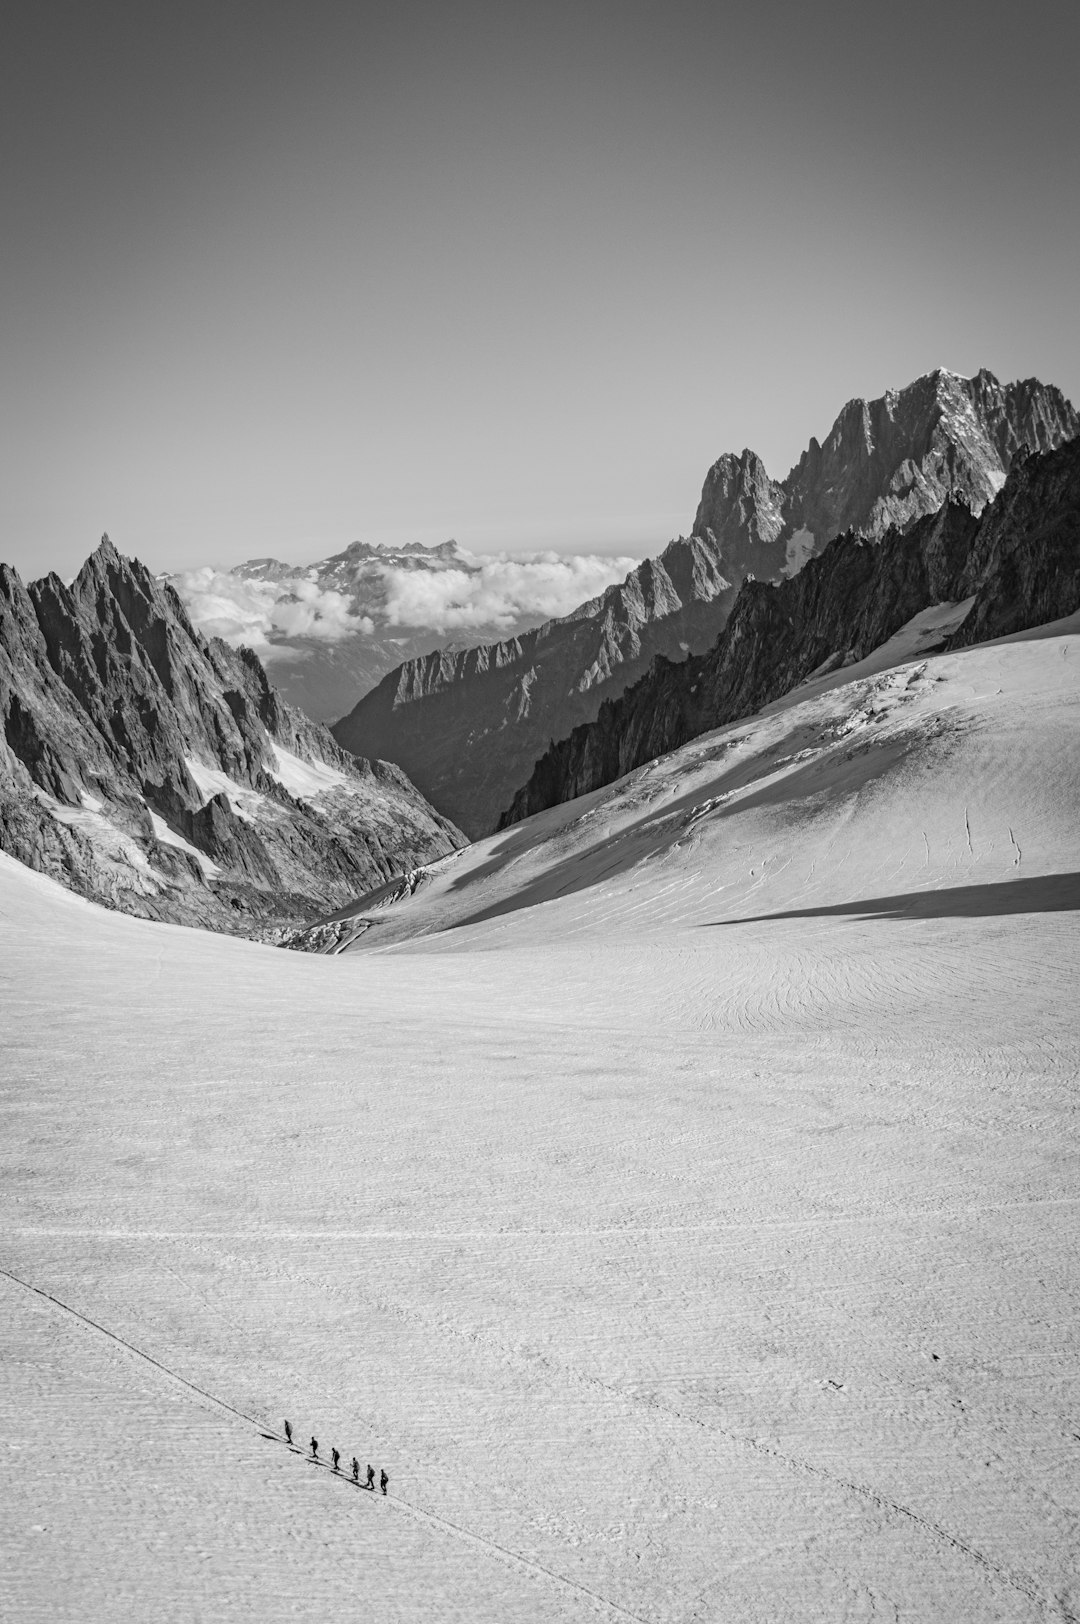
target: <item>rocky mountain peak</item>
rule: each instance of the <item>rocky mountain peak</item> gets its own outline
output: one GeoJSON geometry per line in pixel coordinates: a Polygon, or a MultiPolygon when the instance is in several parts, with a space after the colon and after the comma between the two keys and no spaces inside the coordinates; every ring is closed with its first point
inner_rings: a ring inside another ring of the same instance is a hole
{"type": "Polygon", "coordinates": [[[413,559],[419,562],[430,561],[452,562],[460,556],[457,541],[451,539],[445,542],[431,545],[415,542],[399,544],[363,542],[356,540],[315,568],[322,569],[327,564],[347,562],[361,564],[372,562],[377,563],[404,558],[413,559]]]}
{"type": "Polygon", "coordinates": [[[14,571],[0,566],[0,848],[100,901],[146,916],[258,934],[272,923],[292,925],[340,905],[358,892],[453,849],[462,837],[422,799],[397,767],[353,759],[340,750],[326,731],[280,699],[255,655],[198,635],[174,589],[104,540],[68,586],[54,574],[25,586],[14,571]]]}
{"type": "Polygon", "coordinates": [[[850,529],[874,539],[939,508],[946,498],[961,499],[976,515],[998,493],[1018,452],[1051,449],[1080,433],[1080,417],[1059,390],[1031,379],[1005,386],[985,368],[970,378],[940,367],[871,401],[856,397],[844,404],[823,443],[812,437],[805,452],[783,481],[770,480],[758,458],[722,456],[707,475],[693,527],[697,534],[711,533],[729,570],[775,581],[796,571],[835,535],[850,529]]]}
{"type": "Polygon", "coordinates": [[[746,448],[739,457],[731,453],[720,456],[707,473],[693,528],[694,535],[711,538],[718,548],[728,574],[733,577],[753,571],[775,572],[784,566],[784,551],[774,546],[783,528],[784,488],[770,479],[760,456],[746,448]]]}
{"type": "Polygon", "coordinates": [[[304,572],[302,567],[290,564],[271,557],[261,557],[247,560],[235,567],[229,572],[242,580],[265,580],[279,582],[302,576],[304,572]]]}
{"type": "Polygon", "coordinates": [[[98,547],[90,556],[88,563],[97,558],[110,562],[119,562],[119,555],[107,532],[103,532],[98,547]]]}

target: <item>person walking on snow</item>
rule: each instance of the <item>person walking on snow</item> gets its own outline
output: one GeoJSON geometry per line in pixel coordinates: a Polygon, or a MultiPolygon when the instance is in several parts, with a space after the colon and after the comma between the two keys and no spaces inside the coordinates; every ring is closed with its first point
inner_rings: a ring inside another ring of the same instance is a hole
{"type": "Polygon", "coordinates": [[[318,1458],[318,1440],[312,1435],[310,1447],[313,1460],[318,1458]]]}
{"type": "Polygon", "coordinates": [[[366,1488],[372,1491],[374,1490],[374,1481],[375,1475],[373,1466],[368,1463],[366,1470],[367,1475],[366,1488]]]}
{"type": "Polygon", "coordinates": [[[333,1471],[336,1472],[339,1470],[339,1463],[340,1457],[339,1452],[335,1446],[332,1450],[333,1471]]]}
{"type": "Polygon", "coordinates": [[[358,1484],[359,1480],[359,1463],[356,1457],[353,1457],[351,1465],[352,1467],[352,1478],[354,1482],[358,1484]]]}
{"type": "Polygon", "coordinates": [[[380,1474],[380,1484],[382,1493],[385,1497],[387,1493],[387,1488],[389,1480],[384,1468],[380,1474]]]}
{"type": "Polygon", "coordinates": [[[285,1420],[284,1427],[285,1438],[288,1445],[292,1446],[292,1431],[291,1426],[288,1420],[285,1420]]]}

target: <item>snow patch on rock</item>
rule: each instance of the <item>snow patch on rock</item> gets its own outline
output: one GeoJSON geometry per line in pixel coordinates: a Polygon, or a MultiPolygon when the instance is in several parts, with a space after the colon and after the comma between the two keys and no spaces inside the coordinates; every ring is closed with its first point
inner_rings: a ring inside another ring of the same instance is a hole
{"type": "Polygon", "coordinates": [[[780,574],[790,577],[796,574],[814,553],[816,546],[816,538],[813,532],[804,527],[795,531],[787,541],[785,564],[780,574]]]}
{"type": "Polygon", "coordinates": [[[291,794],[299,800],[311,799],[336,789],[346,789],[350,787],[350,780],[343,772],[325,763],[306,761],[278,745],[273,748],[278,767],[270,773],[291,794]]]}
{"type": "Polygon", "coordinates": [[[148,811],[153,826],[155,837],[159,842],[183,851],[195,858],[207,879],[215,879],[220,877],[222,870],[212,859],[170,828],[163,818],[152,811],[148,811]]]}
{"type": "Polygon", "coordinates": [[[120,829],[96,807],[85,804],[95,798],[87,796],[80,808],[66,805],[38,787],[34,789],[34,799],[45,808],[55,821],[78,831],[106,862],[128,865],[136,871],[134,889],[150,894],[167,884],[164,876],[152,866],[138,843],[120,829]]]}
{"type": "Polygon", "coordinates": [[[219,769],[212,768],[192,757],[185,757],[184,761],[190,776],[205,798],[204,805],[217,794],[224,793],[234,814],[245,822],[254,823],[264,799],[258,792],[239,784],[219,769]]]}

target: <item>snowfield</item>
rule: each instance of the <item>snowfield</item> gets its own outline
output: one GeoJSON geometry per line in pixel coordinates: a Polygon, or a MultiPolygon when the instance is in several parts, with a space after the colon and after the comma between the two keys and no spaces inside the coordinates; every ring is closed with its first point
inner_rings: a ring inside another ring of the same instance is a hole
{"type": "Polygon", "coordinates": [[[446,858],[397,903],[346,911],[343,952],[307,956],[109,914],[0,857],[0,1457],[0,1613],[5,1619],[519,1621],[1016,1624],[1080,1619],[1079,1172],[1080,616],[1022,638],[935,658],[923,617],[870,662],[821,676],[757,719],[718,731],[600,791],[446,858]],[[389,1498],[355,1489],[283,1444],[283,1417],[299,1439],[389,1471],[389,1498]]]}

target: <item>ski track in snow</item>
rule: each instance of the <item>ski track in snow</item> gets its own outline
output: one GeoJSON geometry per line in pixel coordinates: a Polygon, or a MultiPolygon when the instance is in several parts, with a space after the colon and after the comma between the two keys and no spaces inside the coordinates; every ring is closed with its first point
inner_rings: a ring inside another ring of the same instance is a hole
{"type": "Polygon", "coordinates": [[[763,1227],[801,1230],[865,1223],[883,1216],[908,1219],[922,1217],[943,1220],[981,1213],[1002,1213],[1021,1209],[1080,1205],[1079,1195],[1021,1201],[980,1203],[948,1208],[871,1209],[797,1219],[755,1219],[752,1223],[712,1222],[673,1224],[595,1226],[578,1228],[550,1227],[442,1230],[438,1229],[260,1229],[206,1230],[197,1228],[164,1230],[52,1227],[48,1226],[14,1227],[11,1235],[23,1238],[77,1238],[105,1240],[146,1240],[275,1242],[301,1240],[440,1241],[542,1239],[625,1238],[688,1234],[722,1234],[747,1230],[756,1232],[763,1227]]]}
{"type": "Polygon", "coordinates": [[[862,1624],[879,1617],[943,1624],[1075,1624],[1080,1612],[1080,1390],[1075,988],[1080,975],[1078,662],[1062,658],[1072,631],[809,684],[804,699],[690,745],[605,791],[461,853],[340,956],[303,957],[109,916],[0,859],[0,1182],[6,1395],[0,1391],[0,1612],[21,1619],[291,1619],[367,1611],[392,1620],[567,1624],[590,1613],[652,1624],[862,1624]],[[353,1498],[282,1445],[279,1416],[389,1468],[391,1495],[353,1498]]]}

